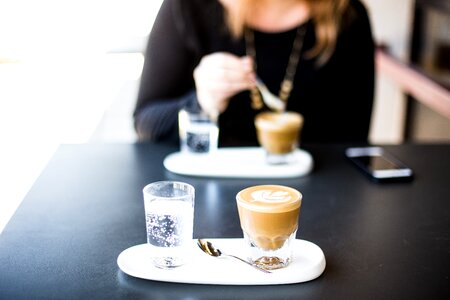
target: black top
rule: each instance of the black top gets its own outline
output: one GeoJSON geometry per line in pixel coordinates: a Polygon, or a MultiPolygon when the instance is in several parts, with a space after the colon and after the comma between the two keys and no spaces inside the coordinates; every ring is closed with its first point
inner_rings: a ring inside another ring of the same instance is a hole
{"type": "MultiPolygon", "coordinates": [[[[227,31],[224,21],[224,9],[218,1],[204,0],[167,0],[163,3],[150,35],[135,113],[135,127],[141,140],[164,141],[178,142],[177,113],[181,107],[197,102],[193,75],[193,71],[203,56],[214,52],[225,51],[240,56],[245,55],[245,43],[243,39],[234,40],[227,31]]],[[[353,0],[344,18],[345,20],[337,41],[336,50],[328,62],[321,67],[317,66],[316,59],[308,59],[305,54],[301,57],[294,81],[294,86],[286,109],[300,112],[305,117],[305,123],[302,133],[302,142],[363,142],[367,140],[372,108],[374,84],[374,46],[367,12],[359,1],[353,0]]],[[[278,94],[280,85],[283,79],[297,28],[293,28],[285,32],[273,33],[255,31],[255,44],[258,75],[274,94],[278,94]]],[[[232,98],[226,111],[219,116],[220,135],[219,146],[244,146],[257,144],[253,121],[256,113],[250,106],[249,92],[245,91],[232,98]]],[[[306,27],[307,31],[304,39],[303,54],[312,48],[316,40],[313,21],[301,25],[306,27]]]]}

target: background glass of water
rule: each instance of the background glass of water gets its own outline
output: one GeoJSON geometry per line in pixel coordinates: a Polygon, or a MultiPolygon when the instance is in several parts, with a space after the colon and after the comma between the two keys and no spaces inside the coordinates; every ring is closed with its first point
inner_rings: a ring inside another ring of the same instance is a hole
{"type": "Polygon", "coordinates": [[[146,221],[147,242],[152,261],[156,267],[167,269],[174,268],[183,265],[189,256],[190,249],[192,245],[193,231],[194,207],[195,191],[194,187],[186,183],[173,181],[160,181],[146,185],[143,190],[146,221]]]}
{"type": "Polygon", "coordinates": [[[181,151],[187,153],[210,153],[216,150],[218,146],[218,125],[213,121],[204,113],[198,110],[185,108],[179,111],[179,127],[181,151]]]}

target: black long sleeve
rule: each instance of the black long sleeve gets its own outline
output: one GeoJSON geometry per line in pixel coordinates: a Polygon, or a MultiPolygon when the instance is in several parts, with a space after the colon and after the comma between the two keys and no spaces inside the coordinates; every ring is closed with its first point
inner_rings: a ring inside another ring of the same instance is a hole
{"type": "Polygon", "coordinates": [[[164,1],[159,12],[148,41],[136,108],[134,114],[136,131],[140,140],[165,141],[177,142],[178,138],[177,133],[177,117],[180,109],[197,101],[194,87],[193,70],[199,60],[193,53],[193,48],[189,47],[184,29],[185,23],[181,5],[181,1],[164,1]]]}
{"type": "MultiPolygon", "coordinates": [[[[134,113],[135,127],[140,140],[163,141],[178,142],[177,122],[178,110],[184,106],[197,104],[193,74],[194,69],[204,55],[223,50],[239,56],[245,55],[245,44],[243,40],[233,40],[225,29],[223,8],[217,0],[165,0],[161,8],[149,38],[136,108],[134,113]]],[[[372,108],[374,89],[374,46],[369,19],[364,7],[358,0],[352,0],[343,26],[338,38],[335,52],[325,65],[318,67],[316,61],[307,56],[307,51],[313,47],[315,42],[314,24],[310,21],[303,25],[307,30],[304,41],[304,52],[300,60],[294,81],[294,86],[287,104],[288,110],[297,111],[304,115],[305,121],[301,142],[367,142],[372,108]]],[[[256,62],[258,67],[258,75],[273,93],[277,94],[286,69],[288,59],[297,28],[275,34],[255,31],[256,62]]],[[[219,116],[219,146],[238,146],[257,145],[255,129],[253,122],[256,112],[251,108],[249,92],[242,92],[232,98],[226,111],[219,116]]]]}

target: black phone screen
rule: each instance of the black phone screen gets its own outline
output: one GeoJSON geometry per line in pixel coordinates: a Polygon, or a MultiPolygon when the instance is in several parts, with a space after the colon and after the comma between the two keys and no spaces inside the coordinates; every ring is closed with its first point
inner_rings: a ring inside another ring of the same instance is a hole
{"type": "Polygon", "coordinates": [[[388,160],[382,156],[362,156],[358,157],[354,157],[353,159],[358,160],[365,166],[369,169],[373,171],[391,169],[399,169],[400,167],[399,165],[389,160],[388,160]]]}
{"type": "Polygon", "coordinates": [[[413,176],[412,170],[399,161],[385,153],[383,149],[379,147],[365,147],[361,148],[350,148],[346,149],[346,156],[355,164],[367,175],[368,175],[373,179],[377,181],[410,181],[413,176]]]}

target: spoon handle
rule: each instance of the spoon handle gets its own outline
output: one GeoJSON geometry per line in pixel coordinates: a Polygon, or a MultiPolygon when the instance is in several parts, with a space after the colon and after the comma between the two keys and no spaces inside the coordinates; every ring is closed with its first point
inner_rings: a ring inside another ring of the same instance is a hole
{"type": "Polygon", "coordinates": [[[225,256],[229,257],[234,258],[243,262],[255,268],[256,269],[265,273],[271,273],[271,272],[260,267],[245,260],[239,257],[233,255],[225,254],[222,253],[223,256],[225,256]]]}

